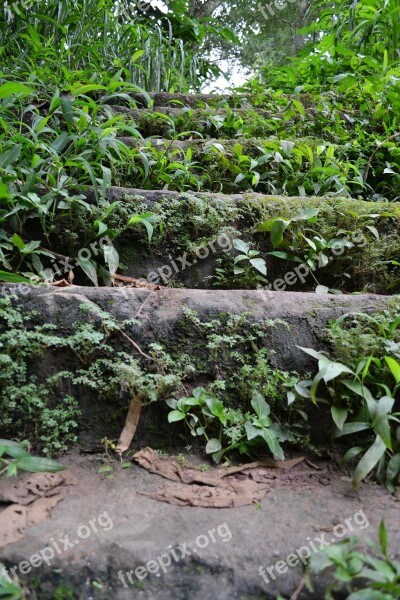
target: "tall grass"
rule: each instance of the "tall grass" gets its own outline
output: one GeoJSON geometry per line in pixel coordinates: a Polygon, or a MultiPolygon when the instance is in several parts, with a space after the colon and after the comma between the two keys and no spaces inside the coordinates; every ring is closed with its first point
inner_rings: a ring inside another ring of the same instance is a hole
{"type": "Polygon", "coordinates": [[[106,83],[114,76],[144,88],[148,91],[185,91],[189,89],[198,89],[208,70],[207,62],[198,60],[193,49],[193,38],[201,43],[204,28],[196,29],[196,23],[184,15],[174,15],[172,21],[166,16],[150,16],[136,9],[128,19],[115,0],[72,0],[64,1],[52,0],[36,1],[24,0],[23,4],[16,4],[8,8],[0,9],[0,55],[3,73],[26,79],[27,74],[36,74],[39,79],[51,79],[59,84],[73,77],[106,83]],[[178,35],[182,29],[191,33],[183,39],[178,35]],[[174,31],[178,22],[178,34],[174,31]]]}
{"type": "Polygon", "coordinates": [[[315,4],[314,8],[319,17],[319,21],[316,27],[322,27],[326,31],[333,33],[336,41],[346,45],[351,49],[367,52],[371,56],[380,56],[385,55],[390,63],[400,60],[400,0],[343,0],[330,4],[321,0],[315,4]]]}

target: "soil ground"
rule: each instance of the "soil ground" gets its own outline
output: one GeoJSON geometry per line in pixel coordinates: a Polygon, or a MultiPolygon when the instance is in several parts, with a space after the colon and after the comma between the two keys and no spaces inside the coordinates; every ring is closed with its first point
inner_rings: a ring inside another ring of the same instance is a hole
{"type": "MultiPolygon", "coordinates": [[[[260,503],[229,509],[209,509],[194,507],[178,507],[152,499],[142,494],[155,492],[166,481],[134,464],[124,470],[114,462],[112,472],[97,473],[103,462],[102,455],[82,455],[77,451],[63,458],[63,463],[69,466],[73,481],[66,498],[55,507],[50,516],[39,524],[26,529],[24,539],[0,549],[0,559],[10,568],[67,535],[74,546],[56,556],[50,565],[33,569],[26,579],[37,589],[28,596],[42,600],[51,598],[89,600],[93,599],[124,600],[133,598],[153,600],[238,600],[275,599],[279,593],[288,599],[297,590],[302,579],[302,563],[280,575],[274,569],[267,584],[259,574],[260,565],[266,569],[304,546],[312,547],[310,541],[319,549],[321,537],[330,542],[337,540],[343,528],[338,528],[333,534],[333,528],[351,518],[354,529],[351,533],[361,537],[376,537],[379,521],[384,516],[390,535],[390,549],[396,552],[400,546],[399,504],[397,498],[372,482],[364,482],[356,493],[352,489],[349,473],[340,469],[334,462],[301,463],[288,471],[273,469],[268,493],[260,503]],[[178,559],[156,573],[148,573],[141,581],[132,573],[133,586],[124,574],[125,587],[118,573],[134,570],[164,554],[171,556],[173,548],[178,559]],[[77,539],[77,530],[95,519],[97,530],[84,539],[77,539]],[[191,553],[183,557],[176,547],[186,543],[191,553]]],[[[303,589],[296,599],[322,599],[326,579],[314,579],[314,593],[303,589]]],[[[179,458],[186,464],[202,464],[202,458],[186,455],[179,458]]]]}

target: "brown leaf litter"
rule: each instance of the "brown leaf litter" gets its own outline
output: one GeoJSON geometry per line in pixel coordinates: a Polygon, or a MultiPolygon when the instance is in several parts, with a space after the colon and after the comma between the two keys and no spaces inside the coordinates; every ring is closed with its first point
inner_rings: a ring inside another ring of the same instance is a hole
{"type": "Polygon", "coordinates": [[[25,529],[42,521],[49,515],[51,511],[65,496],[67,492],[67,486],[72,484],[70,477],[64,473],[34,473],[17,480],[6,479],[0,483],[0,503],[11,504],[0,512],[0,548],[23,538],[25,529]]]}
{"type": "MultiPolygon", "coordinates": [[[[304,457],[300,457],[286,461],[277,461],[269,459],[226,468],[222,467],[210,468],[206,473],[194,468],[182,468],[172,457],[160,457],[149,447],[136,453],[133,458],[141,466],[150,472],[161,476],[175,484],[166,484],[156,493],[140,493],[157,500],[180,506],[198,506],[208,508],[224,508],[244,506],[262,500],[271,488],[271,480],[281,478],[273,472],[280,471],[288,471],[304,461],[304,457]]],[[[286,473],[286,480],[290,479],[286,473]]]]}

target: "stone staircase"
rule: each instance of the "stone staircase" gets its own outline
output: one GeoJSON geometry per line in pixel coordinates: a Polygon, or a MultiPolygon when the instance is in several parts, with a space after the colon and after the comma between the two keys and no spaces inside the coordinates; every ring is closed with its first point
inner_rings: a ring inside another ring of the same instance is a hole
{"type": "MultiPolygon", "coordinates": [[[[125,267],[120,274],[138,280],[133,287],[89,287],[87,279],[78,274],[70,287],[33,287],[22,295],[16,283],[2,287],[24,307],[38,311],[37,323],[53,323],[68,333],[81,318],[80,305],[97,306],[119,320],[136,318],[142,326],[132,326],[132,334],[142,349],[155,342],[201,356],[199,328],[182,320],[186,308],[211,321],[222,315],[248,315],[252,322],[262,324],[268,319],[279,319],[281,324],[267,331],[261,344],[274,351],[274,366],[306,374],[315,368],[315,361],[300,351],[297,346],[329,349],[323,332],[327,323],[350,311],[373,313],[394,304],[387,291],[393,272],[385,262],[394,259],[400,246],[399,237],[400,203],[371,202],[342,197],[269,195],[252,192],[234,193],[227,182],[220,191],[213,185],[194,190],[142,189],[133,173],[130,187],[120,187],[115,180],[107,192],[107,203],[121,202],[118,216],[139,214],[148,209],[164,221],[164,232],[158,243],[149,244],[137,228],[128,230],[114,244],[125,267]],[[266,254],[273,250],[268,232],[255,231],[258,223],[279,217],[289,219],[303,210],[319,208],[317,231],[328,239],[338,231],[349,230],[373,212],[373,225],[379,235],[368,233],[368,244],[354,244],[351,252],[332,258],[332,264],[318,271],[318,284],[348,292],[341,295],[315,293],[316,281],[302,266],[266,254]],[[267,257],[268,283],[243,286],[232,275],[233,256],[232,241],[236,236],[246,241],[267,257]],[[226,277],[219,287],[215,269],[223,269],[226,277]],[[141,288],[140,280],[155,285],[156,289],[141,288]]],[[[230,509],[175,508],[140,494],[154,491],[161,480],[136,466],[126,470],[115,469],[111,479],[96,472],[102,461],[96,454],[103,438],[117,437],[125,416],[114,419],[112,406],[80,398],[84,421],[77,449],[65,459],[76,479],[67,497],[43,523],[28,529],[23,540],[0,549],[0,559],[11,567],[47,545],[52,538],[72,532],[106,509],[114,524],[110,531],[102,531],[57,557],[49,568],[34,569],[28,578],[37,575],[36,599],[125,600],[132,598],[153,600],[274,600],[278,597],[321,600],[327,581],[318,579],[313,593],[302,586],[302,564],[267,583],[259,574],[259,566],[269,566],[307,543],[308,539],[363,509],[372,527],[356,534],[373,536],[383,515],[395,548],[400,538],[396,502],[385,491],[366,481],[358,493],[352,492],[350,479],[328,461],[317,467],[318,478],[280,487],[278,475],[262,505],[230,509]],[[158,571],[126,587],[118,573],[134,570],[163,553],[168,546],[188,542],[225,522],[231,530],[232,542],[216,544],[174,564],[166,573],[158,571]]],[[[310,147],[324,140],[324,130],[318,128],[318,115],[309,98],[304,99],[305,115],[290,107],[293,97],[266,98],[263,106],[253,106],[245,96],[161,94],[131,94],[135,108],[115,104],[109,109],[113,115],[122,115],[144,138],[122,137],[117,140],[130,148],[156,147],[177,158],[190,149],[202,172],[219,172],[216,158],[220,147],[231,153],[235,144],[241,144],[252,159],[257,159],[259,146],[289,138],[298,122],[310,147]],[[245,134],[237,137],[234,122],[250,120],[245,134]],[[232,115],[232,126],[223,122],[227,114],[232,115]]],[[[182,450],[182,429],[166,424],[166,411],[157,405],[144,415],[133,444],[136,449],[160,439],[151,435],[157,428],[171,452],[182,450]]],[[[52,237],[52,250],[61,254],[67,253],[61,230],[52,237]]],[[[66,356],[47,356],[45,367],[50,373],[61,366],[66,356]]],[[[326,442],[323,422],[313,424],[322,448],[326,442]]],[[[93,188],[81,191],[88,204],[97,203],[93,188]]],[[[183,451],[188,461],[191,450],[183,451]]]]}

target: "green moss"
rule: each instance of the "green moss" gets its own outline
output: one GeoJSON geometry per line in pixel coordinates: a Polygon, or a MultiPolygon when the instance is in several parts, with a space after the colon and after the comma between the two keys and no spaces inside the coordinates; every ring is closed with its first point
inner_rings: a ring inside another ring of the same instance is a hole
{"type": "Polygon", "coordinates": [[[155,243],[161,243],[167,251],[172,254],[183,251],[194,253],[195,249],[216,239],[221,234],[231,232],[233,224],[239,213],[236,204],[202,196],[195,196],[188,193],[180,195],[178,199],[166,198],[155,203],[152,208],[153,212],[161,217],[164,224],[164,230],[162,234],[155,237],[155,243]]]}

